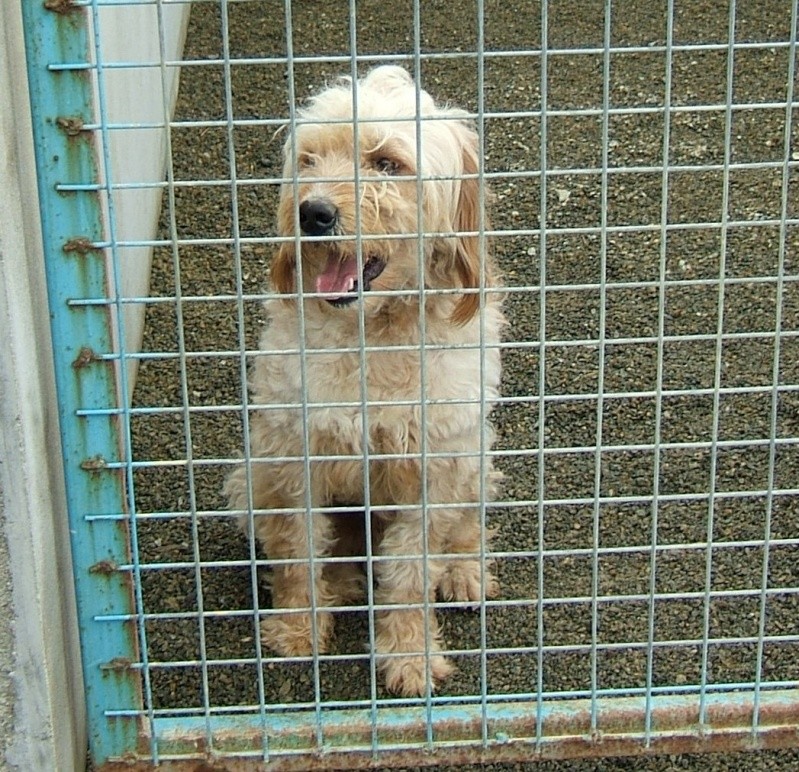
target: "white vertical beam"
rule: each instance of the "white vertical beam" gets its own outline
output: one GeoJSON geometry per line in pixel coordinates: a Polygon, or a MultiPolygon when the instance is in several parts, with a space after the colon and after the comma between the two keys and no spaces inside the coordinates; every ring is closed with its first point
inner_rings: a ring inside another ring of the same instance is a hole
{"type": "Polygon", "coordinates": [[[7,690],[0,700],[0,714],[14,733],[4,738],[6,765],[24,770],[76,770],[85,767],[86,743],[82,682],[65,505],[65,500],[38,211],[38,203],[28,103],[24,45],[19,3],[0,3],[0,161],[0,399],[0,538],[8,549],[0,554],[0,602],[4,611],[3,633],[6,646],[0,648],[0,670],[8,675],[0,683],[7,690]]]}

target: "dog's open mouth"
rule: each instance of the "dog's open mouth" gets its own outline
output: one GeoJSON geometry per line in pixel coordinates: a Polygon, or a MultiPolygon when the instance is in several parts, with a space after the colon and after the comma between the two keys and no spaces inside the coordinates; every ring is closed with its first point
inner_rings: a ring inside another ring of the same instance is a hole
{"type": "Polygon", "coordinates": [[[335,306],[343,306],[354,302],[358,296],[358,289],[359,283],[364,292],[370,289],[371,282],[381,274],[385,268],[386,264],[385,260],[375,255],[364,256],[362,275],[359,281],[357,262],[357,258],[353,256],[342,257],[339,253],[330,255],[322,272],[317,276],[315,284],[316,292],[324,294],[325,300],[335,306]]]}

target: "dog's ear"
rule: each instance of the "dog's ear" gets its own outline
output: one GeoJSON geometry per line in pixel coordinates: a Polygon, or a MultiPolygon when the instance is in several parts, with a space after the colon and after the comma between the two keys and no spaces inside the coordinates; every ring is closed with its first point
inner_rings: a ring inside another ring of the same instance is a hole
{"type": "MultiPolygon", "coordinates": [[[[480,181],[474,176],[460,181],[460,190],[455,217],[454,227],[459,232],[471,232],[488,229],[486,218],[480,216],[480,181]]],[[[478,235],[459,235],[456,240],[455,261],[455,268],[462,286],[467,289],[475,289],[480,288],[482,255],[480,249],[480,239],[478,235]]],[[[480,301],[478,293],[467,293],[458,301],[450,319],[457,324],[465,324],[479,311],[480,301]]],[[[478,162],[476,138],[470,130],[462,145],[464,175],[476,175],[478,171],[478,162]]],[[[486,276],[486,281],[490,282],[490,277],[486,276]]]]}
{"type": "Polygon", "coordinates": [[[288,243],[282,243],[279,248],[272,261],[270,269],[270,276],[272,284],[276,291],[283,294],[294,292],[296,263],[293,245],[288,243]]]}

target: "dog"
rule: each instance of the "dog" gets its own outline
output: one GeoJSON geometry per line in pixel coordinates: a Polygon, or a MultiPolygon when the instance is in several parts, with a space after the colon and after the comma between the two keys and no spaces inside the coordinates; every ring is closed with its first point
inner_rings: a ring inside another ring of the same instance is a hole
{"type": "Polygon", "coordinates": [[[284,146],[285,165],[277,219],[281,241],[269,272],[275,296],[265,303],[267,321],[249,379],[252,411],[249,430],[250,463],[238,465],[226,482],[226,497],[272,560],[271,593],[274,608],[261,623],[264,646],[285,657],[327,652],[334,625],[329,607],[361,601],[365,598],[364,561],[373,561],[376,660],[389,692],[416,697],[438,687],[454,668],[443,654],[441,633],[432,604],[436,593],[444,600],[477,603],[498,593],[498,584],[481,552],[481,509],[494,493],[498,476],[487,453],[495,435],[487,418],[500,390],[499,342],[504,321],[493,259],[481,234],[487,226],[478,180],[478,137],[465,111],[437,104],[400,66],[378,66],[358,80],[342,79],[311,97],[284,146]],[[349,507],[363,509],[372,544],[370,557],[343,512],[349,507]],[[337,555],[361,557],[352,563],[328,560],[337,555]]]}

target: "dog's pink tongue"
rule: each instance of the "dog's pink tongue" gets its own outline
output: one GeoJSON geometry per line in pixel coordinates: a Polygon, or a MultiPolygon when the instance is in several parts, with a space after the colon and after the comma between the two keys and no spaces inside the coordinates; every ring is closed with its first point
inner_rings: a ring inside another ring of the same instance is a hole
{"type": "Polygon", "coordinates": [[[343,260],[337,255],[329,255],[324,271],[316,277],[316,292],[340,296],[348,293],[354,288],[357,280],[357,261],[355,257],[349,257],[343,260]]]}

